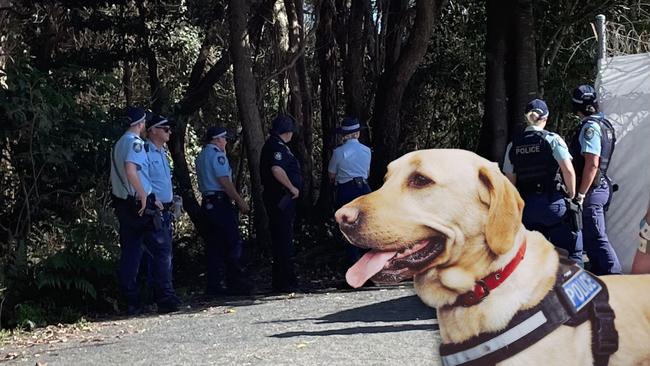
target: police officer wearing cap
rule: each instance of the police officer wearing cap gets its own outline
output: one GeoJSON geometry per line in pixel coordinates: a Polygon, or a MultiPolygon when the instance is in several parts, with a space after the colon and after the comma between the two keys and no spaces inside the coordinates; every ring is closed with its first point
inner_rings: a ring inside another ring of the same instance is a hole
{"type": "MultiPolygon", "coordinates": [[[[361,128],[362,128],[358,119],[348,117],[343,119],[340,126],[335,133],[342,135],[343,144],[335,149],[328,165],[328,170],[330,182],[335,184],[335,200],[336,208],[339,208],[358,197],[370,193],[371,190],[367,181],[371,160],[371,149],[358,141],[361,128]]],[[[346,242],[346,250],[349,262],[354,263],[360,258],[361,254],[360,249],[346,242]]]]}
{"type": "MultiPolygon", "coordinates": [[[[163,204],[161,225],[165,235],[161,237],[166,240],[151,244],[160,246],[163,256],[156,259],[146,253],[145,257],[150,269],[156,268],[152,260],[161,261],[158,265],[166,269],[163,277],[159,280],[164,283],[164,287],[168,293],[164,294],[156,294],[156,297],[167,298],[169,303],[181,304],[173,290],[172,279],[172,228],[173,190],[171,176],[171,170],[167,151],[164,146],[169,140],[171,132],[171,124],[167,118],[153,114],[146,122],[147,136],[144,146],[149,162],[149,176],[151,180],[152,190],[156,197],[163,204]]],[[[154,273],[150,270],[148,274],[150,283],[153,283],[154,273]]]]}
{"type": "Polygon", "coordinates": [[[206,144],[196,159],[196,165],[199,188],[202,194],[202,201],[201,208],[204,220],[207,264],[207,284],[206,295],[211,296],[217,296],[225,293],[235,295],[244,295],[250,293],[250,284],[246,281],[241,263],[243,245],[239,231],[239,223],[237,207],[242,214],[249,213],[249,207],[236,190],[232,178],[232,172],[226,152],[228,133],[226,129],[221,127],[212,127],[207,130],[205,140],[206,144]],[[222,284],[225,275],[225,288],[222,284]]]}
{"type": "Polygon", "coordinates": [[[549,111],[545,102],[539,99],[535,99],[527,104],[525,117],[528,125],[523,132],[517,135],[507,147],[503,167],[504,173],[517,188],[525,203],[522,220],[527,229],[539,231],[556,246],[567,250],[570,258],[582,266],[582,238],[579,230],[571,227],[567,218],[567,207],[564,196],[572,200],[575,194],[575,173],[571,162],[572,157],[564,140],[558,135],[544,129],[549,118],[549,111]],[[565,188],[564,194],[560,190],[562,182],[565,188]]]}
{"type": "Polygon", "coordinates": [[[292,256],[293,225],[295,214],[296,201],[302,188],[302,175],[300,166],[298,161],[286,144],[292,139],[294,128],[294,122],[292,117],[280,114],[273,120],[270,135],[263,146],[261,154],[260,169],[262,184],[264,189],[263,198],[269,219],[272,243],[273,264],[272,269],[272,285],[275,292],[295,292],[297,284],[292,256]]]}
{"type": "Polygon", "coordinates": [[[590,270],[596,275],[611,274],[621,274],[621,267],[618,258],[607,237],[604,213],[609,202],[611,185],[609,179],[606,174],[614,148],[615,140],[614,128],[611,124],[598,109],[597,94],[594,88],[589,85],[582,85],[573,90],[572,97],[573,110],[581,119],[580,123],[569,148],[574,158],[573,162],[577,177],[577,183],[576,202],[583,205],[583,236],[584,248],[589,258],[591,266],[590,270]]]}
{"type": "Polygon", "coordinates": [[[143,252],[143,244],[153,258],[154,291],[161,296],[157,299],[159,312],[177,311],[177,304],[170,297],[174,292],[170,282],[165,281],[168,269],[163,263],[167,254],[164,247],[155,244],[167,240],[167,233],[154,223],[161,218],[162,203],[157,199],[153,191],[149,167],[150,163],[144,148],[144,141],[139,137],[145,129],[145,112],[142,108],[130,107],[127,111],[128,127],[123,136],[116,142],[111,153],[111,171],[110,176],[114,206],[119,223],[119,236],[121,251],[119,277],[121,290],[127,301],[129,314],[134,315],[142,311],[137,284],[137,276],[143,252]]]}

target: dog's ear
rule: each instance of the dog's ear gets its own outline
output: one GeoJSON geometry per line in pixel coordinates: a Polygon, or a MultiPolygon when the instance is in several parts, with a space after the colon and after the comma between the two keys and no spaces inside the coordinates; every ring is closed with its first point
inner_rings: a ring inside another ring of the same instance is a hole
{"type": "Polygon", "coordinates": [[[521,225],[523,207],[524,203],[516,189],[498,169],[495,163],[494,166],[482,166],[479,170],[479,179],[489,192],[489,208],[485,231],[486,242],[493,253],[500,255],[505,254],[513,246],[516,233],[521,225]]]}

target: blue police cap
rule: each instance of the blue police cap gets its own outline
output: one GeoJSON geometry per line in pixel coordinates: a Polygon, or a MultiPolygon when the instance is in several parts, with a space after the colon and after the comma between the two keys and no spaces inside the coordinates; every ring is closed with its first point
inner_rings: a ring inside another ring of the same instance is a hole
{"type": "Polygon", "coordinates": [[[291,116],[284,114],[280,114],[273,119],[271,128],[271,132],[279,135],[288,132],[295,132],[294,120],[291,116]]]}
{"type": "Polygon", "coordinates": [[[546,103],[543,100],[539,99],[534,99],[527,104],[525,109],[525,113],[527,114],[532,111],[538,114],[540,119],[541,118],[547,118],[549,115],[549,110],[546,103]]]}
{"type": "Polygon", "coordinates": [[[356,118],[351,117],[347,117],[342,120],[341,125],[340,127],[335,130],[336,133],[346,135],[344,134],[349,134],[360,131],[362,129],[366,127],[361,126],[360,121],[356,118]]]}
{"type": "Polygon", "coordinates": [[[173,124],[165,117],[157,115],[152,115],[146,122],[146,126],[147,130],[148,130],[155,127],[170,126],[173,124]]]}
{"type": "Polygon", "coordinates": [[[129,126],[133,126],[145,121],[146,117],[146,113],[144,109],[140,107],[128,107],[127,110],[127,118],[129,125],[129,126]]]}
{"type": "Polygon", "coordinates": [[[596,90],[590,85],[586,85],[581,85],[573,90],[572,95],[572,105],[574,111],[580,111],[586,113],[591,113],[595,110],[587,108],[590,106],[594,106],[597,111],[598,102],[596,90]]]}
{"type": "Polygon", "coordinates": [[[214,138],[223,137],[230,139],[234,139],[236,136],[228,132],[228,130],[224,127],[220,127],[212,126],[214,127],[209,127],[206,132],[204,139],[208,142],[214,139],[214,138]]]}

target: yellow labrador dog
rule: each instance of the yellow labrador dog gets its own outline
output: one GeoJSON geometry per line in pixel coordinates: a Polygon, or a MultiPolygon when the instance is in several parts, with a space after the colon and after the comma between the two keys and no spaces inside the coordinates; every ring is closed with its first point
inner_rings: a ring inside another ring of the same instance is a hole
{"type": "MultiPolygon", "coordinates": [[[[497,332],[505,328],[517,311],[534,308],[554,286],[560,259],[553,246],[539,233],[526,230],[521,222],[523,202],[515,188],[502,174],[496,165],[471,152],[460,150],[424,150],[410,153],[389,164],[384,184],[379,190],[358,198],[335,212],[341,230],[352,244],[371,250],[350,269],[346,276],[350,285],[357,288],[369,279],[379,283],[393,283],[412,278],[418,295],[427,304],[436,308],[443,343],[462,343],[482,333],[497,332]],[[479,280],[509,265],[519,253],[524,253],[521,261],[507,278],[477,304],[470,306],[456,306],[459,296],[473,290],[479,280]]],[[[650,276],[602,276],[609,292],[609,302],[615,314],[615,324],[619,337],[618,349],[609,359],[609,365],[650,365],[650,276]]],[[[531,346],[503,361],[498,365],[592,365],[591,336],[591,323],[587,321],[576,327],[562,325],[531,346]]]]}

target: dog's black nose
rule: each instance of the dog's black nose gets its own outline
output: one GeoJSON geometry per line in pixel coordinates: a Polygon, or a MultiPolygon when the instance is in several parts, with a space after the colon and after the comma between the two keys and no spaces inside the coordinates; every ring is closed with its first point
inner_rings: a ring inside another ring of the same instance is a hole
{"type": "Polygon", "coordinates": [[[336,211],[335,216],[337,223],[340,225],[354,226],[357,222],[359,217],[359,210],[355,207],[343,207],[336,211]]]}

